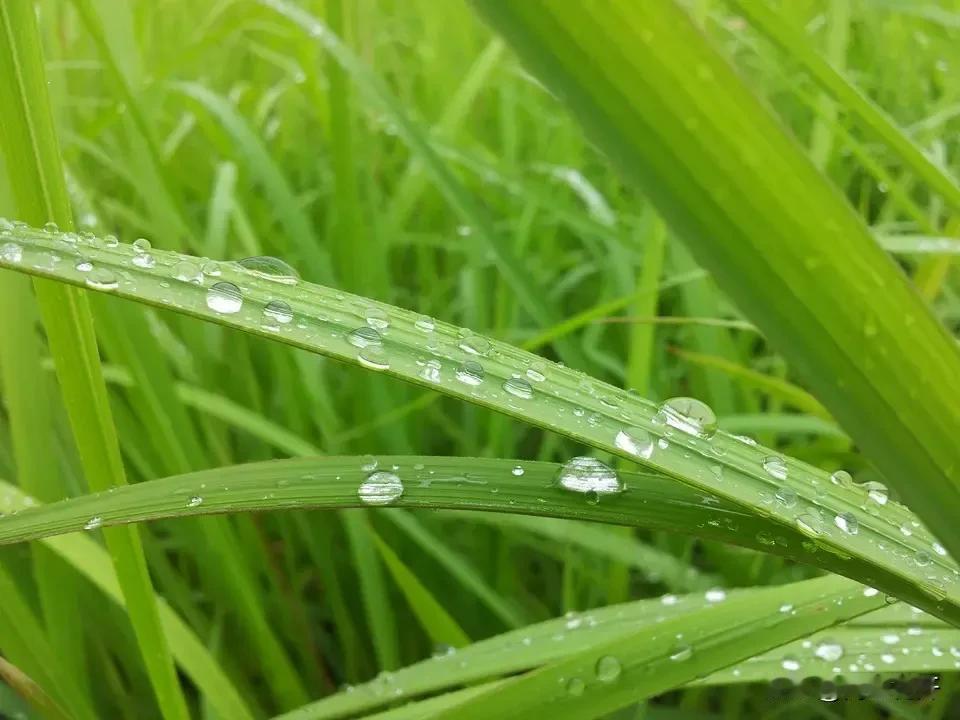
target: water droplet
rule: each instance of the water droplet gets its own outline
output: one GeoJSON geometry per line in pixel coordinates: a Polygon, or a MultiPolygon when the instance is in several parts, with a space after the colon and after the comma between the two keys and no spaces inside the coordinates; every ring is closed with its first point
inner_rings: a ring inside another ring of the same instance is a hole
{"type": "Polygon", "coordinates": [[[627,427],[620,430],[615,437],[615,443],[616,447],[633,455],[647,459],[651,458],[654,448],[654,439],[652,435],[641,427],[627,427]]]}
{"type": "Polygon", "coordinates": [[[932,562],[932,558],[930,554],[925,551],[919,550],[914,555],[914,561],[918,567],[924,567],[929,566],[932,562]]]}
{"type": "Polygon", "coordinates": [[[419,374],[420,377],[432,383],[440,383],[442,379],[441,376],[441,372],[442,366],[439,360],[431,359],[426,361],[423,368],[419,374]]]}
{"type": "Polygon", "coordinates": [[[798,659],[795,656],[787,655],[782,658],[781,666],[785,671],[794,672],[800,669],[801,665],[798,659]]]}
{"type": "Polygon", "coordinates": [[[947,556],[947,551],[939,542],[935,542],[932,544],[932,548],[937,555],[942,556],[947,556]]]}
{"type": "Polygon", "coordinates": [[[219,277],[222,273],[219,263],[212,261],[208,261],[203,264],[202,269],[203,274],[213,277],[219,277]]]}
{"type": "Polygon", "coordinates": [[[887,504],[889,495],[887,487],[883,483],[876,481],[869,481],[862,484],[862,488],[866,491],[868,500],[879,506],[883,506],[887,504]]]}
{"type": "Polygon", "coordinates": [[[101,527],[103,521],[101,516],[93,516],[88,520],[84,523],[83,530],[94,530],[101,527]]]}
{"type": "Polygon", "coordinates": [[[119,239],[114,235],[110,234],[104,237],[103,242],[104,247],[109,248],[116,248],[119,244],[119,239]]]}
{"type": "Polygon", "coordinates": [[[504,381],[502,388],[508,393],[516,397],[527,400],[533,398],[533,390],[531,385],[525,379],[517,377],[512,377],[504,381]]]}
{"type": "Polygon", "coordinates": [[[856,535],[858,532],[859,523],[857,518],[852,512],[841,512],[835,516],[834,521],[835,525],[844,532],[850,535],[856,535]]]}
{"type": "Polygon", "coordinates": [[[175,264],[172,271],[172,276],[177,280],[190,283],[201,284],[203,275],[199,267],[195,262],[188,260],[184,260],[175,264]]]}
{"type": "Polygon", "coordinates": [[[794,605],[791,603],[783,603],[779,608],[779,612],[785,614],[792,612],[794,609],[794,605]]]}
{"type": "Polygon", "coordinates": [[[524,475],[524,470],[522,466],[518,465],[511,470],[512,475],[516,476],[520,476],[524,475]]]}
{"type": "Polygon", "coordinates": [[[870,587],[865,587],[863,591],[863,596],[868,598],[877,596],[879,592],[876,588],[870,587]]]}
{"type": "Polygon", "coordinates": [[[110,270],[106,268],[93,268],[87,276],[85,280],[85,284],[92,289],[101,290],[115,290],[118,286],[118,280],[115,274],[110,270]]]}
{"type": "Polygon", "coordinates": [[[833,484],[845,487],[849,487],[853,484],[851,475],[847,472],[843,470],[839,470],[831,474],[830,479],[833,484]]]}
{"type": "Polygon", "coordinates": [[[789,471],[783,458],[779,456],[767,456],[762,462],[762,467],[770,476],[780,480],[785,480],[789,471]]]}
{"type": "Polygon", "coordinates": [[[370,505],[388,505],[401,497],[404,490],[401,479],[395,473],[384,471],[375,471],[359,486],[358,495],[362,503],[370,505]]]}
{"type": "Polygon", "coordinates": [[[138,267],[146,269],[153,268],[156,263],[154,256],[148,252],[137,252],[131,259],[132,264],[138,267]]]}
{"type": "Polygon", "coordinates": [[[455,373],[456,380],[472,386],[480,385],[483,381],[485,376],[485,372],[482,366],[479,362],[472,360],[467,360],[458,367],[455,373]]]}
{"type": "Polygon", "coordinates": [[[775,491],[775,498],[779,504],[787,508],[792,508],[796,506],[797,500],[797,495],[795,491],[788,487],[782,486],[775,491]]]}
{"type": "Polygon", "coordinates": [[[414,327],[418,330],[425,333],[430,333],[434,331],[435,327],[435,321],[431,318],[427,316],[419,316],[414,323],[414,327]]]}
{"type": "Polygon", "coordinates": [[[376,329],[368,326],[361,326],[351,331],[347,336],[348,342],[358,348],[364,348],[378,346],[382,345],[382,337],[376,329]]]}
{"type": "Polygon", "coordinates": [[[93,268],[93,263],[89,259],[85,258],[81,258],[77,260],[75,265],[75,269],[80,272],[86,273],[91,271],[93,268]]]}
{"type": "Polygon", "coordinates": [[[822,534],[823,530],[823,522],[820,516],[812,512],[804,512],[797,515],[795,519],[797,526],[801,531],[810,536],[816,536],[822,534]]]}
{"type": "Polygon", "coordinates": [[[661,597],[661,604],[667,606],[671,606],[676,605],[679,601],[678,596],[673,594],[666,594],[661,597]]]}
{"type": "Polygon", "coordinates": [[[569,695],[576,697],[582,696],[585,690],[585,682],[579,678],[571,678],[566,685],[566,690],[569,695]]]}
{"type": "Polygon", "coordinates": [[[744,435],[734,435],[733,437],[740,442],[749,446],[756,446],[757,444],[756,440],[748,436],[744,435]]]}
{"type": "Polygon", "coordinates": [[[293,318],[293,312],[289,304],[282,300],[272,300],[265,305],[263,312],[263,316],[269,323],[286,324],[291,322],[293,318]]]}
{"type": "Polygon", "coordinates": [[[385,350],[380,346],[370,346],[360,350],[357,356],[358,361],[363,365],[369,368],[377,370],[385,370],[389,368],[389,359],[385,350]]]}
{"type": "Polygon", "coordinates": [[[0,256],[5,262],[16,263],[22,261],[22,248],[19,244],[12,242],[8,242],[0,246],[0,256]]]}
{"type": "Polygon", "coordinates": [[[492,347],[490,341],[482,336],[476,335],[468,335],[460,340],[458,347],[463,351],[470,354],[482,356],[487,356],[490,352],[492,347]]]}
{"type": "Polygon", "coordinates": [[[542,382],[546,380],[546,376],[543,371],[544,367],[541,363],[537,363],[526,370],[526,377],[533,382],[542,382]]]}
{"type": "Polygon", "coordinates": [[[617,474],[613,469],[596,459],[591,457],[580,456],[571,459],[560,470],[556,479],[556,484],[565,490],[581,493],[592,493],[597,496],[619,494],[625,489],[623,483],[617,474]]]}
{"type": "Polygon", "coordinates": [[[678,662],[685,661],[691,658],[693,654],[693,650],[691,646],[686,644],[678,644],[673,647],[670,652],[669,659],[672,661],[678,662]]]}
{"type": "Polygon", "coordinates": [[[242,307],[243,301],[240,289],[232,283],[223,281],[213,284],[208,290],[206,296],[206,303],[209,309],[221,314],[233,314],[238,312],[242,307]]]}
{"type": "Polygon", "coordinates": [[[371,306],[365,309],[364,316],[368,325],[378,330],[385,330],[390,326],[390,321],[387,312],[380,308],[375,306],[371,306]]]}
{"type": "Polygon", "coordinates": [[[202,504],[203,500],[202,496],[194,496],[189,499],[188,504],[187,502],[188,507],[196,507],[202,504]]]}
{"type": "Polygon", "coordinates": [[[839,643],[831,639],[822,639],[817,644],[814,650],[814,655],[818,658],[827,662],[835,662],[841,659],[844,654],[844,647],[839,643]]]}
{"type": "Polygon", "coordinates": [[[266,256],[256,256],[243,259],[237,262],[238,266],[248,273],[256,277],[288,285],[295,285],[300,280],[298,272],[284,261],[274,257],[266,256]]]}
{"type": "Polygon", "coordinates": [[[676,397],[667,400],[659,406],[658,419],[663,422],[685,433],[702,438],[711,438],[717,430],[717,422],[716,415],[710,407],[702,402],[693,398],[683,397],[676,397]]]}
{"type": "Polygon", "coordinates": [[[712,603],[716,603],[724,601],[727,595],[725,590],[721,588],[711,588],[705,592],[704,597],[707,602],[712,603]]]}
{"type": "Polygon", "coordinates": [[[45,232],[51,234],[59,232],[59,227],[56,222],[51,221],[44,224],[43,229],[45,232]]]}
{"type": "Polygon", "coordinates": [[[138,253],[145,253],[152,249],[150,241],[144,238],[139,238],[134,241],[132,245],[134,250],[138,253]]]}
{"type": "Polygon", "coordinates": [[[611,683],[617,680],[620,676],[622,672],[622,667],[620,661],[614,656],[609,655],[599,658],[595,666],[595,673],[598,680],[605,683],[611,683]]]}

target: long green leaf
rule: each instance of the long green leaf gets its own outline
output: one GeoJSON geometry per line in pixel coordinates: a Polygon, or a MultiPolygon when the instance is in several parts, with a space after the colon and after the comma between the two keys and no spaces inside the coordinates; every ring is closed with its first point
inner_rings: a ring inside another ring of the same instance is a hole
{"type": "MultiPolygon", "coordinates": [[[[5,109],[2,126],[6,165],[21,214],[36,223],[53,222],[72,228],[72,219],[47,92],[45,72],[33,4],[24,2],[4,3],[0,9],[0,99],[5,109]]],[[[124,485],[126,480],[101,371],[91,314],[85,293],[61,284],[38,281],[35,286],[51,351],[88,484],[95,490],[124,485]]],[[[105,537],[115,562],[133,628],[163,716],[169,720],[181,720],[189,716],[161,628],[139,535],[134,527],[108,532],[105,537]]]]}
{"type": "Polygon", "coordinates": [[[474,0],[474,5],[575,115],[587,132],[631,180],[638,184],[736,303],[797,368],[818,397],[949,549],[960,553],[960,532],[953,518],[960,476],[954,429],[960,422],[960,351],[852,209],[815,168],[675,2],[597,4],[474,0]]]}

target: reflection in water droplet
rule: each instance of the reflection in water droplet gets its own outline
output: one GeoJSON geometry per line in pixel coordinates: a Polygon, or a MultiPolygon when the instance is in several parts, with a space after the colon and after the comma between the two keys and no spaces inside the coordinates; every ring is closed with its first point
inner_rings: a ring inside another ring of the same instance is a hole
{"type": "Polygon", "coordinates": [[[511,377],[504,381],[502,387],[509,394],[522,399],[528,400],[533,397],[533,389],[529,382],[522,378],[516,377],[511,377]]]}
{"type": "Polygon", "coordinates": [[[716,415],[710,407],[697,399],[686,397],[675,397],[665,401],[659,407],[658,419],[662,422],[688,434],[703,438],[710,438],[716,433],[717,427],[716,415]]]}
{"type": "Polygon", "coordinates": [[[156,263],[154,256],[148,252],[137,252],[131,259],[132,264],[138,267],[146,269],[153,268],[156,263]]]}
{"type": "Polygon", "coordinates": [[[240,289],[232,283],[222,281],[214,284],[208,289],[206,297],[206,303],[209,308],[214,311],[221,314],[233,314],[238,312],[242,307],[243,301],[240,289]]]}
{"type": "Polygon", "coordinates": [[[132,244],[134,250],[138,253],[144,253],[149,251],[152,247],[150,241],[144,238],[137,238],[132,244]]]}
{"type": "Polygon", "coordinates": [[[611,495],[621,493],[625,488],[622,481],[613,469],[596,459],[591,457],[580,456],[571,459],[560,470],[556,479],[556,484],[565,490],[581,493],[592,493],[596,495],[611,495]]]}
{"type": "Polygon", "coordinates": [[[295,285],[299,280],[299,275],[296,270],[284,261],[274,257],[266,256],[247,257],[237,262],[238,266],[248,273],[262,279],[289,285],[295,285]]]}
{"type": "Polygon", "coordinates": [[[844,487],[850,487],[852,484],[852,478],[850,474],[843,470],[839,470],[831,474],[830,479],[833,484],[844,487]]]}
{"type": "Polygon", "coordinates": [[[797,500],[797,495],[795,491],[788,487],[783,486],[777,489],[775,493],[775,497],[779,504],[787,508],[792,508],[796,506],[797,500]]]}
{"type": "Polygon", "coordinates": [[[866,491],[868,500],[879,506],[883,506],[887,504],[889,495],[887,487],[883,483],[876,481],[869,481],[862,484],[862,488],[866,491]]]}
{"type": "Polygon", "coordinates": [[[404,490],[401,479],[395,473],[384,471],[377,471],[368,476],[358,489],[358,495],[363,504],[374,505],[388,505],[401,497],[404,490]]]}
{"type": "Polygon", "coordinates": [[[633,455],[647,459],[651,458],[654,448],[654,439],[652,435],[641,427],[627,427],[620,430],[615,437],[615,443],[616,447],[633,455]]]}
{"type": "Polygon", "coordinates": [[[459,381],[472,386],[480,385],[483,381],[485,376],[485,372],[482,366],[479,362],[472,360],[467,360],[458,367],[455,373],[455,377],[459,381]]]}

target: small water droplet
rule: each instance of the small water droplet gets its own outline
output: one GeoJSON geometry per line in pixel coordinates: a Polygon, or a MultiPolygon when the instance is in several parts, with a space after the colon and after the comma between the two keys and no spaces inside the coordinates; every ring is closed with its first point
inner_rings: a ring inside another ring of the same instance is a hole
{"type": "Polygon", "coordinates": [[[219,263],[212,261],[208,261],[203,264],[202,269],[203,274],[213,277],[219,277],[222,272],[219,263]]]}
{"type": "Polygon", "coordinates": [[[203,500],[202,496],[192,496],[187,503],[188,507],[196,507],[202,504],[203,500]]]}
{"type": "Polygon", "coordinates": [[[528,400],[533,397],[533,389],[529,382],[522,378],[516,377],[511,377],[504,381],[502,387],[509,394],[522,399],[528,400]]]}
{"type": "Polygon", "coordinates": [[[779,456],[767,456],[762,462],[763,469],[772,477],[779,480],[786,480],[788,473],[787,466],[783,458],[779,456]]]}
{"type": "Polygon", "coordinates": [[[5,262],[16,263],[20,262],[22,259],[22,248],[19,244],[12,242],[8,242],[0,246],[0,256],[5,262]]]}
{"type": "Polygon", "coordinates": [[[863,596],[868,598],[877,596],[879,592],[876,588],[870,587],[865,587],[863,591],[863,596]]]}
{"type": "Polygon", "coordinates": [[[365,319],[368,325],[378,330],[386,330],[390,324],[390,320],[386,311],[381,308],[374,306],[370,306],[365,309],[364,314],[365,319]]]}
{"type": "Polygon", "coordinates": [[[156,261],[153,255],[148,252],[137,252],[131,259],[132,264],[138,267],[146,269],[152,268],[156,265],[156,261]]]}
{"type": "Polygon", "coordinates": [[[839,470],[831,474],[830,479],[833,484],[844,487],[849,487],[853,484],[851,475],[847,472],[843,470],[839,470]]]}
{"type": "Polygon", "coordinates": [[[799,670],[801,666],[799,661],[794,655],[787,655],[782,658],[781,666],[785,671],[794,672],[799,670]]]}
{"type": "Polygon", "coordinates": [[[489,340],[482,336],[476,335],[468,335],[460,340],[458,347],[463,351],[470,354],[482,356],[486,356],[490,353],[492,346],[489,340]]]}
{"type": "Polygon", "coordinates": [[[512,475],[516,476],[520,476],[524,475],[524,470],[522,466],[518,465],[511,470],[512,475]]]}
{"type": "Polygon", "coordinates": [[[844,647],[839,643],[834,640],[825,638],[818,642],[814,650],[814,655],[818,658],[827,662],[835,662],[841,659],[844,654],[844,647]]]}
{"type": "Polygon", "coordinates": [[[526,370],[526,377],[533,382],[543,382],[546,380],[546,376],[543,371],[544,367],[541,363],[537,363],[526,370]]]}
{"type": "Polygon", "coordinates": [[[932,562],[932,558],[930,554],[925,551],[919,550],[914,555],[914,561],[918,567],[925,567],[929,566],[932,562]]]}
{"type": "Polygon", "coordinates": [[[97,267],[92,269],[85,279],[85,284],[92,289],[101,290],[115,290],[118,286],[118,280],[114,272],[106,268],[97,267]]]}
{"type": "Polygon", "coordinates": [[[556,484],[565,490],[581,493],[592,493],[597,496],[604,495],[612,495],[620,493],[625,489],[622,481],[613,469],[596,459],[591,457],[580,456],[571,459],[560,470],[556,479],[556,484]]]}
{"type": "Polygon", "coordinates": [[[705,600],[710,603],[715,603],[724,601],[727,595],[725,590],[721,588],[713,588],[706,591],[704,595],[705,600]]]}
{"type": "Polygon", "coordinates": [[[104,247],[109,248],[114,248],[118,246],[119,242],[118,238],[115,235],[109,234],[103,238],[103,243],[104,247]]]}
{"type": "Polygon", "coordinates": [[[671,661],[678,662],[689,660],[693,655],[693,650],[691,646],[687,644],[678,644],[673,647],[670,652],[669,658],[671,661]]]}
{"type": "Polygon", "coordinates": [[[43,227],[43,230],[47,233],[51,234],[59,232],[59,227],[57,223],[52,221],[46,222],[43,227]]]}
{"type": "Polygon", "coordinates": [[[378,370],[387,370],[390,366],[389,359],[386,352],[382,346],[368,346],[360,350],[357,356],[358,361],[363,365],[371,369],[378,370]]]}
{"type": "Polygon", "coordinates": [[[866,491],[868,500],[874,503],[878,506],[883,506],[887,504],[889,496],[887,487],[883,483],[876,481],[870,481],[863,483],[862,488],[866,491]]]}
{"type": "Polygon", "coordinates": [[[651,457],[655,445],[653,436],[647,431],[639,427],[627,427],[620,430],[615,437],[615,443],[616,447],[633,455],[647,459],[651,457]]]}
{"type": "Polygon", "coordinates": [[[255,256],[242,259],[236,263],[243,270],[256,277],[287,285],[294,285],[300,280],[299,275],[295,269],[282,260],[269,256],[255,256]]]}
{"type": "Polygon", "coordinates": [[[213,284],[208,290],[206,296],[206,303],[209,309],[221,314],[233,314],[238,312],[242,307],[243,301],[240,289],[235,284],[228,282],[223,281],[213,284]]]}
{"type": "Polygon", "coordinates": [[[850,535],[854,535],[858,534],[859,524],[857,517],[852,512],[841,512],[835,516],[834,521],[835,525],[844,532],[850,535]]]}
{"type": "Polygon", "coordinates": [[[139,253],[145,253],[152,249],[150,241],[144,238],[139,238],[134,241],[132,245],[135,251],[139,253]]]}
{"type": "Polygon", "coordinates": [[[474,360],[467,360],[460,365],[455,372],[455,376],[458,381],[473,386],[479,386],[483,381],[485,376],[485,372],[481,364],[474,360]]]}
{"type": "Polygon", "coordinates": [[[622,672],[622,667],[620,661],[615,657],[611,655],[607,655],[599,658],[595,666],[595,673],[597,678],[600,682],[609,683],[615,682],[620,676],[622,672]]]}
{"type": "Polygon", "coordinates": [[[583,680],[579,678],[571,678],[566,685],[566,690],[569,695],[576,697],[582,696],[585,690],[585,684],[583,680]]]}
{"type": "Polygon", "coordinates": [[[103,521],[101,516],[93,516],[88,520],[84,523],[83,530],[94,530],[101,527],[103,521]]]}
{"type": "Polygon", "coordinates": [[[197,284],[201,284],[203,275],[199,267],[195,262],[188,260],[184,260],[175,264],[172,271],[172,276],[177,280],[197,284]]]}
{"type": "Polygon", "coordinates": [[[686,397],[676,397],[667,400],[659,406],[658,419],[663,422],[685,433],[702,438],[710,438],[716,433],[717,427],[716,415],[710,407],[697,399],[686,397]]]}
{"type": "Polygon", "coordinates": [[[430,333],[434,331],[435,327],[435,321],[431,318],[427,316],[419,316],[414,322],[414,327],[418,330],[425,333],[430,333]]]}
{"type": "Polygon", "coordinates": [[[382,345],[382,337],[376,329],[368,326],[361,326],[351,331],[347,336],[348,342],[358,348],[376,347],[382,345]]]}
{"type": "Polygon", "coordinates": [[[440,383],[442,379],[441,376],[441,372],[442,366],[439,360],[431,359],[426,361],[423,368],[419,374],[420,377],[432,383],[440,383]]]}
{"type": "Polygon", "coordinates": [[[797,502],[797,493],[792,489],[785,486],[780,486],[775,493],[775,498],[779,504],[787,508],[792,508],[796,506],[797,502]]]}
{"type": "Polygon", "coordinates": [[[358,489],[358,496],[363,503],[369,505],[388,505],[401,497],[404,490],[402,482],[398,475],[385,471],[376,471],[367,477],[358,489]]]}
{"type": "Polygon", "coordinates": [[[293,312],[289,304],[282,300],[275,299],[267,303],[263,310],[263,316],[268,323],[287,324],[291,322],[293,318],[293,312]]]}
{"type": "Polygon", "coordinates": [[[942,556],[946,556],[947,552],[945,548],[939,542],[935,542],[932,544],[932,548],[937,555],[942,556]]]}
{"type": "Polygon", "coordinates": [[[75,269],[80,272],[86,273],[91,271],[93,268],[93,262],[86,258],[81,258],[77,260],[75,265],[75,269]]]}

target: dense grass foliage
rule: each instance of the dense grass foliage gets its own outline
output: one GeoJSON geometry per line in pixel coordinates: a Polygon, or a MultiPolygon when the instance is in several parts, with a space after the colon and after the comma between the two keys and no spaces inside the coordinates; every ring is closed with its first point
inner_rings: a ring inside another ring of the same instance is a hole
{"type": "MultiPolygon", "coordinates": [[[[692,22],[688,57],[722,56],[783,127],[783,153],[746,162],[780,142],[722,132],[686,84],[673,86],[702,116],[675,130],[712,183],[711,157],[742,156],[757,192],[711,217],[691,193],[676,192],[667,157],[641,132],[633,145],[597,142],[596,107],[619,121],[631,116],[608,102],[616,68],[595,60],[612,29],[579,62],[559,19],[532,12],[527,27],[494,2],[366,1],[41,2],[34,23],[30,3],[3,13],[0,214],[36,227],[0,223],[0,266],[33,274],[0,270],[0,514],[0,584],[0,717],[396,718],[527,717],[952,717],[956,712],[960,585],[943,528],[960,459],[948,399],[960,390],[949,364],[960,329],[956,163],[960,99],[960,3],[835,0],[679,3],[692,22]],[[903,274],[916,290],[869,287],[860,300],[879,309],[832,345],[803,345],[840,327],[842,289],[817,287],[817,273],[758,241],[751,266],[723,258],[741,228],[804,229],[818,213],[843,212],[867,253],[828,276],[849,280],[903,274]],[[916,474],[889,476],[897,456],[924,459],[916,474]],[[810,158],[800,178],[782,176],[790,153],[810,158]],[[563,70],[595,82],[578,96],[563,70]],[[552,67],[544,47],[564,50],[562,68],[552,67]],[[760,304],[779,281],[784,300],[760,304]]],[[[704,97],[724,97],[735,74],[704,77],[704,97]]],[[[672,122],[665,108],[649,127],[667,132],[672,122]]],[[[648,91],[667,82],[651,61],[648,91]]],[[[654,112],[637,87],[635,112],[654,112]]]]}

